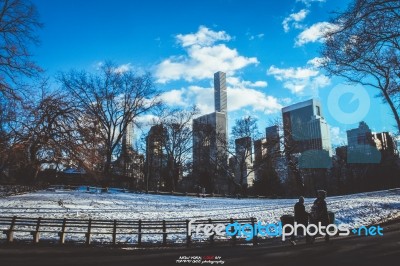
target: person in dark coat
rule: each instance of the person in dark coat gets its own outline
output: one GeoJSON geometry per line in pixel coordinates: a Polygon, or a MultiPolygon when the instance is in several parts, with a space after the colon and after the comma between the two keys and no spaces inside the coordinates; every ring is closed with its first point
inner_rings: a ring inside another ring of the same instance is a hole
{"type": "MultiPolygon", "coordinates": [[[[306,212],[304,204],[304,197],[300,196],[298,202],[295,204],[294,209],[294,219],[297,224],[301,224],[307,227],[308,223],[308,218],[309,214],[306,212]]],[[[302,228],[299,228],[297,232],[298,235],[305,235],[305,233],[302,228]]],[[[291,240],[294,241],[295,237],[293,234],[291,240]]]]}
{"type": "MultiPolygon", "coordinates": [[[[301,224],[306,226],[307,228],[308,222],[308,216],[309,216],[308,212],[306,212],[304,204],[304,197],[300,196],[299,199],[299,201],[295,204],[294,209],[295,218],[295,222],[297,222],[297,224],[301,224]]],[[[304,231],[303,233],[301,229],[300,234],[304,235],[304,231]]]]}
{"type": "MultiPolygon", "coordinates": [[[[330,224],[329,216],[327,208],[327,204],[325,200],[326,196],[326,191],[322,190],[318,190],[317,193],[317,199],[315,200],[310,213],[310,223],[317,225],[320,221],[322,226],[326,226],[330,224]]],[[[327,233],[325,236],[325,241],[328,242],[329,240],[329,236],[327,233]]],[[[312,242],[314,242],[316,236],[312,236],[312,242]]]]}

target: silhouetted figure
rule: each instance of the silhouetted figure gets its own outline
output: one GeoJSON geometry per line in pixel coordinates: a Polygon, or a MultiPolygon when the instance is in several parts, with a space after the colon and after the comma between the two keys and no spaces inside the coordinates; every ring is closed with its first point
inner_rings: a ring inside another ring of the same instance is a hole
{"type": "MultiPolygon", "coordinates": [[[[307,227],[308,223],[309,214],[306,212],[304,204],[304,197],[300,196],[299,199],[299,201],[295,204],[294,209],[294,219],[297,224],[301,224],[307,227]]],[[[299,228],[297,232],[298,235],[305,235],[306,232],[301,228],[299,228]]],[[[295,235],[293,234],[291,238],[292,241],[296,240],[295,239],[295,235]]],[[[292,242],[292,244],[296,244],[294,243],[292,242]]]]}
{"type": "MultiPolygon", "coordinates": [[[[322,190],[318,190],[317,193],[317,199],[315,200],[310,213],[310,223],[313,224],[318,225],[318,221],[319,223],[320,221],[322,226],[326,226],[330,224],[329,218],[326,201],[325,202],[326,195],[326,191],[322,190]]],[[[328,242],[329,240],[329,236],[327,233],[325,236],[325,241],[328,242]]],[[[314,242],[316,235],[315,235],[311,238],[311,242],[314,242]]],[[[326,229],[325,232],[326,234],[326,229]]]]}
{"type": "MultiPolygon", "coordinates": [[[[299,199],[299,201],[295,204],[294,208],[295,218],[295,222],[299,223],[297,224],[302,224],[306,226],[308,225],[308,220],[309,216],[308,212],[306,212],[304,204],[304,197],[300,196],[299,199]]],[[[298,234],[304,234],[303,230],[301,228],[301,232],[298,234]]]]}

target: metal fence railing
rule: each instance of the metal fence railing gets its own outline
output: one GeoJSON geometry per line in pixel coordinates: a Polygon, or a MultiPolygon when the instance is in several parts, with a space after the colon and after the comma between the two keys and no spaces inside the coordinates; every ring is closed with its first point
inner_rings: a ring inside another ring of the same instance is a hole
{"type": "MultiPolygon", "coordinates": [[[[196,220],[191,222],[188,220],[161,220],[157,221],[143,220],[113,220],[77,219],[33,218],[12,216],[14,217],[0,217],[0,229],[5,237],[3,241],[10,243],[19,240],[28,240],[38,244],[40,240],[52,240],[63,244],[67,242],[82,243],[89,245],[93,243],[106,244],[133,244],[139,246],[148,243],[157,243],[163,245],[180,243],[188,246],[194,242],[207,242],[212,244],[216,241],[231,241],[234,245],[239,239],[235,236],[228,238],[221,238],[220,236],[213,234],[209,236],[203,235],[198,236],[193,230],[189,228],[189,224],[194,227],[197,225],[211,224],[213,225],[222,224],[226,225],[235,222],[253,224],[257,223],[255,218],[240,219],[202,220],[196,220]]],[[[257,235],[255,235],[250,243],[257,244],[257,235]]]]}

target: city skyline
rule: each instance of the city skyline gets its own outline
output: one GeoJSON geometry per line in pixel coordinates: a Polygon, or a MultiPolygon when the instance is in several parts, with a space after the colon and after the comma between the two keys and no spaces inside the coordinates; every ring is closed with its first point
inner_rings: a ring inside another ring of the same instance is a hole
{"type": "MultiPolygon", "coordinates": [[[[35,60],[46,70],[46,74],[53,78],[60,71],[66,71],[73,68],[94,71],[105,60],[113,60],[119,65],[118,72],[130,69],[138,71],[148,70],[153,74],[157,87],[162,91],[162,98],[168,106],[185,108],[192,104],[197,104],[201,111],[201,115],[212,112],[214,100],[212,74],[219,70],[227,72],[228,125],[233,125],[235,120],[248,114],[258,118],[260,129],[269,126],[268,121],[280,116],[282,107],[311,98],[317,98],[325,108],[325,119],[331,127],[330,132],[332,144],[336,146],[346,142],[346,131],[357,126],[360,121],[366,121],[374,132],[393,131],[393,123],[388,107],[375,97],[376,91],[366,88],[368,102],[358,94],[345,93],[332,101],[331,92],[345,83],[336,77],[328,77],[317,67],[320,62],[318,51],[322,42],[321,33],[333,25],[329,23],[330,12],[346,9],[348,1],[335,2],[321,0],[315,1],[309,0],[260,3],[254,2],[233,1],[229,6],[222,1],[186,5],[173,1],[169,3],[132,3],[128,1],[119,1],[110,5],[108,1],[100,1],[95,5],[89,2],[76,4],[73,0],[52,2],[35,0],[44,27],[39,33],[41,45],[33,49],[35,60]],[[368,108],[368,113],[350,124],[343,123],[329,105],[337,104],[344,113],[350,113],[366,102],[375,109],[368,108]],[[232,14],[241,16],[245,23],[234,23],[231,18],[232,14]],[[150,22],[144,14],[151,11],[153,15],[150,22]],[[249,7],[252,11],[251,15],[245,12],[249,7]]],[[[151,116],[142,116],[143,121],[151,121],[151,116]]]]}
{"type": "Polygon", "coordinates": [[[0,237],[6,264],[87,264],[104,263],[152,265],[174,265],[178,263],[250,265],[290,265],[302,260],[310,264],[364,264],[392,262],[400,257],[397,243],[400,229],[400,0],[274,0],[270,1],[248,0],[137,1],[127,0],[0,0],[0,197],[0,237]]]}

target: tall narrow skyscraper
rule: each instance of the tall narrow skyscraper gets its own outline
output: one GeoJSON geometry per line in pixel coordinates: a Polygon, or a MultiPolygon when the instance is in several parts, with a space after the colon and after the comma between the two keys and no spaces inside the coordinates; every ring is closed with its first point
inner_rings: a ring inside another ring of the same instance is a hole
{"type": "Polygon", "coordinates": [[[226,74],[223,72],[219,71],[214,74],[214,88],[215,112],[218,112],[227,113],[227,97],[226,78],[226,74]]]}
{"type": "Polygon", "coordinates": [[[133,138],[133,123],[131,122],[129,123],[127,123],[125,131],[122,137],[122,149],[125,150],[125,151],[133,148],[132,142],[133,138]]]}
{"type": "Polygon", "coordinates": [[[193,171],[194,175],[202,179],[201,184],[206,187],[207,191],[226,191],[226,182],[220,177],[225,174],[221,174],[226,168],[228,155],[227,150],[227,101],[226,78],[226,74],[222,72],[218,72],[214,74],[215,112],[201,116],[193,120],[193,171]]]}

